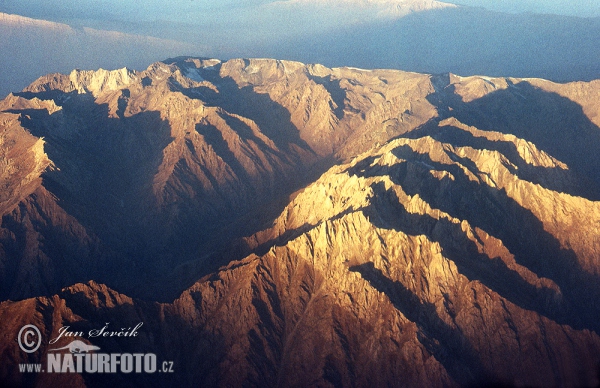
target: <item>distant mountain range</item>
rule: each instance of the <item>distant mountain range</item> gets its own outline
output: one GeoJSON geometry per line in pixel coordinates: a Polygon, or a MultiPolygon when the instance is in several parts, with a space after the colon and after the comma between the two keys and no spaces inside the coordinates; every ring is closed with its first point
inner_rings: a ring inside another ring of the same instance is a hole
{"type": "MultiPolygon", "coordinates": [[[[596,59],[600,49],[600,18],[580,18],[550,15],[498,13],[479,8],[461,7],[447,7],[419,12],[412,12],[398,18],[375,18],[330,29],[326,33],[306,31],[302,35],[287,37],[283,42],[274,44],[266,43],[262,48],[266,56],[321,63],[331,66],[350,65],[365,68],[393,68],[416,72],[437,73],[451,72],[463,75],[484,74],[494,76],[535,77],[561,82],[600,79],[600,68],[596,59]]],[[[298,22],[308,24],[310,16],[298,22]]]]}
{"type": "Polygon", "coordinates": [[[75,28],[65,24],[0,13],[0,50],[3,54],[0,58],[0,66],[3,70],[0,79],[0,95],[4,98],[10,91],[20,91],[34,79],[50,72],[67,72],[74,68],[113,68],[125,65],[132,68],[144,68],[159,58],[199,50],[198,46],[176,41],[113,31],[107,31],[85,27],[75,28]]]}
{"type": "Polygon", "coordinates": [[[501,13],[429,0],[413,1],[334,1],[297,0],[275,2],[237,9],[233,14],[220,10],[191,13],[182,20],[129,21],[71,20],[70,25],[26,18],[14,15],[0,14],[0,48],[4,54],[0,60],[0,66],[5,69],[0,80],[0,96],[22,89],[34,78],[53,71],[67,72],[74,68],[96,69],[125,66],[143,70],[148,64],[169,56],[190,55],[222,58],[241,57],[272,57],[331,66],[352,66],[364,68],[390,68],[427,73],[484,74],[492,76],[535,77],[561,82],[600,79],[600,66],[597,59],[600,52],[600,18],[581,18],[551,15],[501,13]]]}
{"type": "Polygon", "coordinates": [[[67,74],[48,74],[0,102],[0,210],[2,217],[0,232],[0,381],[6,385],[29,386],[359,386],[594,386],[600,384],[600,152],[600,81],[559,84],[540,79],[421,74],[396,70],[365,70],[269,59],[221,60],[179,57],[152,64],[145,70],[74,70],[67,74]],[[151,353],[173,362],[174,374],[20,373],[17,364],[46,362],[52,349],[68,348],[71,337],[48,344],[66,326],[82,334],[105,326],[128,329],[142,322],[138,337],[76,338],[107,353],[151,353]],[[43,341],[30,354],[20,350],[19,332],[26,325],[36,325],[43,341]]]}

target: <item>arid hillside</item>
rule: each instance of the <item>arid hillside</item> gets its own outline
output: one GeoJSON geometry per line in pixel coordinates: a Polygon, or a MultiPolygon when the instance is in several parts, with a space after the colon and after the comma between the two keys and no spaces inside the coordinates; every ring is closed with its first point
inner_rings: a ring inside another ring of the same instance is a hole
{"type": "Polygon", "coordinates": [[[35,386],[163,385],[184,386],[483,386],[491,384],[526,386],[597,386],[600,382],[600,163],[600,81],[559,84],[539,79],[468,77],[320,66],[266,59],[214,60],[176,57],[150,66],[147,70],[83,71],[45,76],[0,102],[2,179],[0,249],[1,380],[14,385],[35,386]],[[70,343],[69,337],[49,345],[65,326],[82,333],[103,326],[132,327],[143,321],[137,338],[79,338],[109,353],[151,352],[176,366],[172,375],[151,374],[18,373],[18,363],[46,362],[50,349],[70,343]],[[21,351],[15,338],[26,323],[40,328],[42,346],[30,355],[21,351]]]}

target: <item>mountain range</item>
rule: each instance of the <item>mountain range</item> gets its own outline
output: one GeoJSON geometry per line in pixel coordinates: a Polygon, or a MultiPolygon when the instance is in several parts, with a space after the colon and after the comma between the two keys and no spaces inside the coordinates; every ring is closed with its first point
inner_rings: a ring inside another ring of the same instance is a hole
{"type": "Polygon", "coordinates": [[[115,68],[121,66],[127,66],[131,68],[144,68],[160,58],[203,49],[201,45],[194,45],[174,40],[163,39],[132,33],[127,33],[83,26],[76,26],[0,12],[0,51],[6,54],[0,57],[0,66],[3,70],[0,80],[0,96],[5,97],[10,91],[20,91],[34,79],[51,72],[67,72],[74,68],[115,68]]]}
{"type": "MultiPolygon", "coordinates": [[[[189,55],[229,59],[242,57],[277,58],[336,67],[351,66],[370,69],[381,68],[430,73],[453,73],[465,76],[475,74],[500,77],[543,78],[557,82],[588,81],[600,78],[597,54],[600,50],[600,18],[587,18],[531,13],[511,14],[429,0],[333,1],[309,0],[239,2],[235,12],[229,12],[227,7],[205,8],[202,2],[182,2],[162,7],[160,15],[151,19],[144,18],[146,7],[126,8],[128,17],[106,16],[96,4],[90,4],[90,10],[77,10],[83,6],[73,5],[62,19],[57,9],[53,21],[34,19],[41,17],[40,12],[19,4],[0,4],[0,35],[0,50],[11,54],[0,57],[0,65],[5,70],[0,78],[0,97],[22,89],[34,79],[48,73],[69,71],[74,68],[89,69],[127,67],[141,71],[152,63],[170,56],[189,55]],[[14,15],[29,10],[28,17],[14,15]]],[[[119,7],[131,7],[121,2],[119,7]]]]}
{"type": "Polygon", "coordinates": [[[600,153],[600,81],[557,83],[537,78],[485,77],[337,67],[269,59],[213,59],[178,57],[151,64],[146,70],[119,69],[47,74],[0,102],[1,153],[0,306],[0,381],[19,386],[173,385],[232,386],[594,386],[600,384],[600,153]],[[174,374],[18,373],[19,363],[46,363],[49,350],[70,345],[67,337],[49,345],[65,326],[82,333],[107,325],[129,329],[142,321],[139,337],[80,339],[109,353],[145,352],[173,362],[174,374]],[[21,327],[35,324],[43,338],[39,350],[23,353],[16,339],[21,327]]]}

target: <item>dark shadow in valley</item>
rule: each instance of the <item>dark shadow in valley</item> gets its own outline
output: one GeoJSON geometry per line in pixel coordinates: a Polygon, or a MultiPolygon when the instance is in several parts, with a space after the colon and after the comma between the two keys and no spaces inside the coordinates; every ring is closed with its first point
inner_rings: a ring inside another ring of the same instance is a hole
{"type": "Polygon", "coordinates": [[[552,316],[564,308],[551,304],[557,296],[554,290],[544,288],[538,289],[521,277],[519,273],[507,267],[500,257],[491,257],[479,252],[475,243],[467,237],[460,224],[456,224],[445,218],[435,219],[428,215],[421,215],[410,213],[403,207],[393,191],[386,191],[382,184],[372,185],[375,195],[374,207],[365,209],[365,213],[376,226],[384,228],[391,228],[413,236],[424,235],[430,240],[440,244],[443,255],[454,263],[462,274],[472,281],[476,280],[522,308],[534,311],[547,316],[552,316]]]}
{"type": "MultiPolygon", "coordinates": [[[[221,365],[226,357],[226,344],[223,336],[205,327],[200,322],[193,323],[170,310],[165,311],[159,304],[127,299],[113,291],[94,288],[79,291],[70,289],[64,290],[58,294],[65,302],[68,309],[81,319],[63,323],[72,331],[84,332],[84,336],[92,345],[100,347],[99,353],[156,354],[158,372],[152,373],[83,373],[86,385],[96,387],[111,385],[120,386],[176,387],[193,385],[202,382],[202,386],[218,387],[221,377],[221,365]],[[124,328],[126,332],[132,333],[134,328],[138,326],[134,336],[100,336],[89,338],[90,331],[99,330],[106,326],[105,332],[119,332],[124,328]]],[[[58,344],[68,343],[70,339],[64,338],[58,344]]],[[[201,300],[193,299],[200,306],[201,300]]]]}
{"type": "MultiPolygon", "coordinates": [[[[172,141],[169,122],[161,119],[159,112],[144,112],[130,117],[110,118],[107,104],[96,104],[92,96],[67,93],[59,96],[53,91],[52,96],[63,109],[51,115],[41,109],[42,116],[24,116],[20,122],[34,135],[46,140],[45,151],[57,168],[44,174],[45,183],[61,199],[61,203],[79,220],[95,225],[101,235],[104,222],[112,223],[114,217],[128,218],[138,204],[140,193],[152,179],[162,161],[162,151],[172,141]]],[[[119,98],[120,110],[124,110],[123,104],[127,101],[119,98]]],[[[27,93],[31,99],[37,94],[27,93]]],[[[40,98],[45,97],[46,92],[40,94],[40,98]]]]}
{"type": "MultiPolygon", "coordinates": [[[[275,151],[254,133],[248,125],[234,115],[222,114],[223,118],[239,138],[259,147],[273,170],[261,159],[254,161],[261,176],[251,183],[247,170],[234,155],[219,130],[208,123],[199,123],[195,128],[232,169],[240,180],[222,185],[205,169],[204,173],[215,191],[208,193],[200,184],[186,160],[182,160],[174,166],[182,181],[202,197],[177,201],[162,211],[156,208],[152,191],[152,183],[164,156],[163,151],[172,140],[170,123],[161,119],[159,112],[145,112],[129,117],[124,116],[128,95],[124,90],[118,102],[117,118],[110,118],[107,104],[98,105],[90,94],[52,92],[24,93],[23,97],[53,98],[63,109],[51,115],[45,110],[13,111],[22,114],[22,123],[33,135],[46,138],[45,150],[57,168],[44,173],[44,186],[58,198],[61,206],[100,241],[98,251],[90,253],[106,258],[97,272],[72,278],[45,291],[49,295],[74,282],[92,279],[105,283],[130,295],[164,301],[172,300],[201,277],[248,253],[249,249],[231,250],[232,241],[263,229],[275,219],[287,203],[287,197],[331,166],[332,161],[326,158],[307,167],[301,163],[302,154],[296,149],[275,151]],[[159,287],[147,287],[155,283],[159,287]]],[[[269,96],[257,94],[255,98],[264,102],[269,96]]],[[[63,252],[57,248],[50,256],[59,257],[63,252]]],[[[267,104],[268,115],[279,115],[267,104]]],[[[268,127],[274,131],[278,125],[270,122],[268,127]]],[[[181,190],[167,183],[167,190],[181,190]]],[[[188,142],[192,156],[196,153],[194,147],[188,142]]],[[[47,241],[46,249],[55,245],[47,241]]],[[[242,99],[254,98],[237,95],[242,99]]]]}
{"type": "MultiPolygon", "coordinates": [[[[104,267],[91,277],[133,296],[170,301],[203,276],[234,260],[243,258],[249,249],[231,250],[232,241],[267,228],[286,205],[289,195],[307,184],[331,166],[333,161],[325,157],[318,158],[299,137],[297,129],[289,123],[289,113],[265,94],[255,93],[249,86],[240,90],[232,79],[223,79],[220,86],[233,96],[232,101],[215,94],[210,102],[228,104],[230,114],[221,113],[223,118],[241,140],[256,144],[264,153],[266,160],[274,167],[272,172],[263,159],[254,161],[261,176],[258,181],[250,182],[247,170],[233,154],[223,136],[214,126],[200,123],[195,128],[231,168],[240,180],[223,186],[205,169],[205,175],[215,189],[210,196],[199,185],[186,159],[174,166],[183,183],[207,199],[187,198],[170,205],[160,214],[154,206],[152,190],[153,179],[164,157],[163,150],[172,141],[170,124],[161,118],[159,112],[145,112],[129,117],[124,116],[128,96],[125,90],[118,101],[117,118],[109,118],[107,104],[97,105],[91,95],[59,92],[25,93],[23,97],[53,98],[64,109],[51,115],[45,110],[23,112],[23,125],[35,135],[46,138],[45,150],[58,169],[44,173],[44,186],[57,196],[65,210],[99,238],[109,254],[104,267]],[[280,151],[272,150],[237,114],[253,117],[262,130],[272,133],[281,146],[280,151]]],[[[194,147],[188,142],[188,146],[194,158],[194,147]]],[[[59,289],[73,283],[59,284],[59,289]]],[[[179,190],[178,186],[166,188],[170,190],[179,190]]]]}
{"type": "Polygon", "coordinates": [[[314,82],[324,87],[330,95],[332,100],[336,106],[331,106],[331,109],[339,120],[343,119],[344,115],[345,102],[346,98],[346,92],[340,85],[340,79],[333,79],[331,75],[327,77],[321,77],[314,75],[307,74],[308,78],[314,82]]]}
{"type": "Polygon", "coordinates": [[[2,217],[2,234],[0,238],[0,260],[2,267],[0,274],[0,300],[18,300],[31,297],[52,295],[64,287],[77,282],[87,281],[91,278],[99,278],[100,268],[104,274],[102,280],[119,273],[117,267],[122,258],[105,249],[96,238],[88,236],[80,227],[61,220],[62,214],[54,214],[54,209],[45,196],[36,191],[18,205],[16,210],[2,217]]]}
{"type": "Polygon", "coordinates": [[[130,90],[128,89],[124,89],[121,91],[121,95],[118,99],[117,105],[118,107],[116,114],[120,119],[124,119],[125,118],[124,114],[126,109],[128,105],[128,101],[130,97],[130,90]]]}
{"type": "MultiPolygon", "coordinates": [[[[58,271],[67,273],[78,272],[60,267],[68,264],[56,259],[66,255],[79,255],[81,261],[89,256],[105,258],[95,272],[68,280],[66,284],[57,285],[58,289],[49,289],[48,294],[53,293],[75,281],[87,280],[92,276],[98,280],[135,294],[135,289],[143,286],[152,272],[157,260],[162,260],[161,256],[164,240],[148,237],[158,225],[153,224],[147,206],[152,179],[162,161],[164,148],[171,142],[171,129],[169,123],[161,119],[159,112],[144,112],[130,117],[110,118],[107,104],[96,104],[92,95],[54,91],[37,93],[25,92],[20,95],[27,98],[53,99],[62,109],[50,115],[46,109],[14,111],[22,114],[21,124],[35,136],[45,138],[44,149],[55,167],[43,173],[43,186],[58,198],[58,204],[91,234],[93,250],[87,252],[70,242],[72,249],[59,242],[66,239],[59,236],[60,232],[49,227],[43,232],[47,241],[41,246],[55,261],[58,271]],[[80,250],[73,253],[68,252],[76,248],[80,250]],[[96,235],[102,243],[94,240],[96,235]]],[[[124,110],[125,99],[120,98],[119,109],[124,110]]]]}
{"type": "MultiPolygon", "coordinates": [[[[563,248],[553,236],[544,230],[543,224],[528,210],[522,207],[504,192],[470,180],[458,165],[447,165],[432,161],[428,155],[416,153],[408,146],[397,147],[393,152],[398,157],[409,161],[390,166],[381,166],[377,169],[363,170],[370,164],[368,160],[356,166],[348,172],[361,176],[387,176],[410,196],[418,195],[433,208],[439,209],[460,220],[467,220],[472,227],[477,227],[500,239],[514,256],[517,263],[527,268],[538,276],[552,279],[561,289],[560,295],[549,289],[537,289],[526,281],[516,272],[506,267],[502,260],[478,253],[476,245],[466,237],[460,226],[444,219],[437,220],[425,215],[417,215],[407,212],[400,203],[394,192],[377,185],[373,187],[376,194],[372,207],[365,210],[374,224],[383,228],[391,228],[411,234],[422,234],[441,245],[444,255],[455,263],[461,272],[471,280],[479,280],[488,287],[522,308],[535,311],[562,324],[568,324],[577,329],[587,328],[599,332],[600,326],[597,321],[598,311],[594,302],[600,294],[600,279],[582,269],[574,252],[563,248]],[[446,171],[454,176],[439,179],[431,175],[430,171],[446,171]]],[[[467,164],[463,157],[458,162],[477,172],[476,166],[467,164]]]]}
{"type": "Polygon", "coordinates": [[[444,367],[453,380],[462,386],[477,384],[486,384],[494,381],[489,373],[483,365],[478,355],[460,329],[451,327],[440,318],[434,305],[423,301],[415,294],[400,282],[389,279],[380,269],[376,268],[371,261],[363,264],[350,267],[350,271],[359,273],[376,290],[385,294],[397,310],[401,312],[407,319],[416,324],[419,330],[417,336],[419,341],[444,367]]]}
{"type": "Polygon", "coordinates": [[[449,85],[443,90],[428,97],[429,101],[439,109],[441,117],[454,116],[462,123],[484,130],[491,130],[506,134],[511,134],[533,143],[536,147],[566,164],[579,182],[579,187],[567,192],[582,195],[591,200],[600,200],[600,128],[590,121],[580,105],[555,93],[545,91],[524,80],[516,84],[509,81],[509,88],[498,90],[476,100],[465,104],[456,93],[454,85],[449,85]]]}
{"type": "MultiPolygon", "coordinates": [[[[298,155],[290,150],[287,152],[279,150],[274,150],[268,145],[259,136],[255,135],[250,126],[242,120],[232,115],[220,115],[231,129],[239,136],[247,142],[253,142],[258,146],[272,166],[276,168],[278,167],[279,163],[287,164],[290,169],[295,169],[300,170],[304,167],[300,162],[298,155]]],[[[263,161],[258,158],[253,158],[252,162],[256,163],[256,167],[266,172],[269,167],[263,164],[263,161]]],[[[285,180],[285,171],[273,171],[273,178],[281,180],[285,180]]]]}
{"type": "Polygon", "coordinates": [[[439,126],[439,120],[435,119],[420,127],[402,136],[406,138],[417,139],[421,137],[429,136],[441,142],[457,147],[469,147],[480,150],[488,150],[497,151],[504,156],[518,168],[505,164],[506,168],[520,179],[525,180],[551,190],[585,198],[592,200],[600,194],[595,192],[572,172],[558,167],[547,167],[535,166],[526,162],[518,151],[516,146],[512,141],[498,140],[491,140],[482,136],[475,136],[470,132],[452,125],[439,126]]]}
{"type": "Polygon", "coordinates": [[[207,143],[211,145],[216,154],[233,170],[237,177],[243,181],[248,182],[250,179],[246,171],[229,147],[222,134],[215,126],[207,122],[203,122],[196,125],[196,131],[202,135],[207,143]]]}
{"type": "Polygon", "coordinates": [[[15,96],[24,98],[28,100],[35,98],[42,100],[54,100],[57,105],[62,106],[69,100],[74,97],[76,98],[80,96],[77,91],[65,92],[61,90],[49,90],[45,91],[35,92],[26,91],[15,93],[13,93],[15,96]]]}
{"type": "Polygon", "coordinates": [[[313,156],[316,156],[309,145],[301,138],[298,130],[292,122],[289,111],[270,98],[269,94],[256,92],[253,86],[239,86],[233,78],[220,76],[219,71],[221,64],[209,69],[200,69],[202,77],[215,85],[218,89],[218,93],[207,87],[202,87],[187,89],[182,87],[180,91],[189,97],[195,99],[201,98],[206,105],[220,107],[228,112],[250,119],[255,122],[263,133],[274,142],[277,148],[291,157],[295,156],[298,151],[294,146],[313,156]]]}
{"type": "MultiPolygon", "coordinates": [[[[319,226],[323,221],[313,224],[305,223],[297,228],[291,229],[286,229],[284,233],[261,244],[252,250],[252,252],[260,256],[265,255],[273,246],[285,246],[290,241],[298,237],[319,226]]],[[[347,209],[326,220],[326,222],[332,222],[342,218],[347,215],[357,211],[353,208],[347,208],[347,209]]]]}

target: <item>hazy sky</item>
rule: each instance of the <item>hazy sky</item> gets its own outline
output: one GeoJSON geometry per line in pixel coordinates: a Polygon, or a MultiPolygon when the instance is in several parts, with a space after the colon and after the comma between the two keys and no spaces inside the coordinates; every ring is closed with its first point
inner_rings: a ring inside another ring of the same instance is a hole
{"type": "MultiPolygon", "coordinates": [[[[159,19],[175,21],[182,21],[203,14],[207,17],[214,12],[226,11],[268,3],[273,0],[147,0],[141,1],[135,0],[0,0],[0,11],[21,14],[26,16],[66,21],[70,19],[86,19],[144,21],[159,19]]],[[[600,16],[600,1],[596,0],[458,0],[453,2],[459,4],[482,7],[492,10],[511,12],[518,12],[552,13],[587,17],[595,17],[600,16]]]]}
{"type": "Polygon", "coordinates": [[[492,15],[487,11],[433,12],[407,18],[401,23],[389,23],[379,18],[378,7],[368,7],[341,5],[353,1],[360,3],[370,0],[304,0],[295,6],[270,5],[271,0],[0,0],[0,11],[24,16],[69,24],[80,34],[72,37],[42,36],[37,32],[24,29],[22,34],[0,32],[0,53],[11,53],[0,57],[0,68],[7,70],[0,74],[0,94],[21,89],[37,77],[50,72],[68,72],[74,68],[115,68],[126,66],[141,70],[153,62],[177,55],[212,57],[223,59],[242,57],[269,57],[335,66],[380,67],[438,73],[450,71],[459,74],[476,74],[544,77],[559,81],[600,78],[600,67],[596,56],[600,49],[600,0],[448,0],[457,4],[526,15],[492,15]],[[100,30],[120,31],[138,36],[114,42],[107,38],[86,36],[79,27],[90,27],[100,30]],[[534,16],[528,13],[554,14],[595,18],[586,20],[568,17],[534,16]],[[145,36],[167,39],[171,42],[140,43],[145,36]],[[312,1],[321,6],[310,6],[312,1]],[[464,19],[476,16],[476,20],[464,19]]]}
{"type": "Polygon", "coordinates": [[[492,10],[517,13],[522,12],[547,13],[559,14],[586,17],[596,17],[600,16],[600,0],[458,0],[456,1],[447,1],[453,3],[465,5],[483,7],[492,10]]]}

